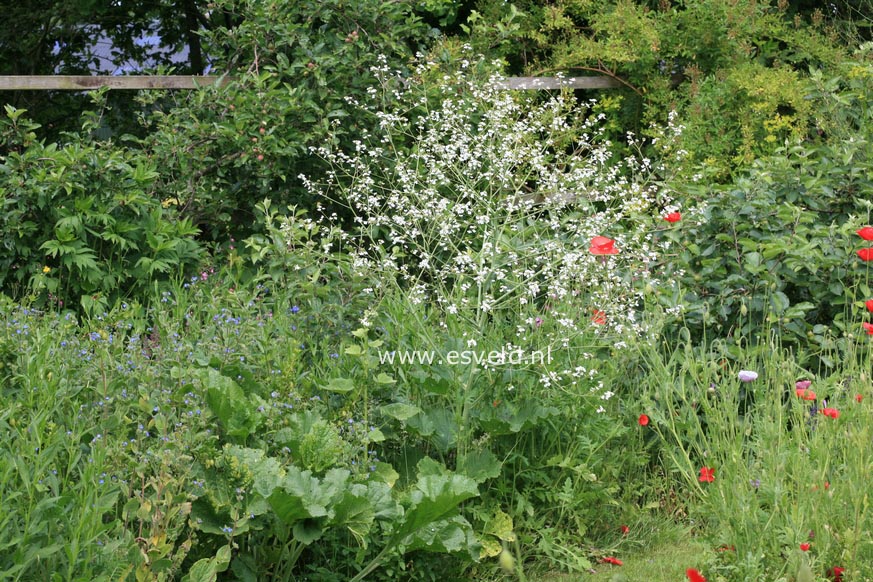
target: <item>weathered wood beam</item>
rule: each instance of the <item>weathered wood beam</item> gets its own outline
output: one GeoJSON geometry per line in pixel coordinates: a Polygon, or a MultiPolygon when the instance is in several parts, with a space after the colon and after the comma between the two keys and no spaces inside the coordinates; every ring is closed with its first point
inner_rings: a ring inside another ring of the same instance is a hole
{"type": "Polygon", "coordinates": [[[590,76],[586,77],[568,77],[564,78],[548,77],[508,77],[497,85],[500,89],[519,90],[534,90],[567,88],[580,89],[600,89],[615,88],[623,85],[617,80],[606,76],[590,76]]]}
{"type": "MultiPolygon", "coordinates": [[[[228,78],[220,76],[156,76],[0,76],[0,90],[62,90],[85,91],[108,87],[114,89],[156,89],[189,90],[221,82],[228,82],[228,78]]],[[[515,90],[538,90],[568,88],[577,89],[606,89],[623,86],[617,79],[603,76],[561,78],[551,77],[509,77],[497,84],[498,89],[515,90]]]]}
{"type": "Polygon", "coordinates": [[[83,91],[94,90],[106,87],[114,89],[161,89],[186,90],[214,84],[218,82],[224,82],[227,78],[219,76],[156,76],[0,76],[0,90],[64,90],[83,91]]]}

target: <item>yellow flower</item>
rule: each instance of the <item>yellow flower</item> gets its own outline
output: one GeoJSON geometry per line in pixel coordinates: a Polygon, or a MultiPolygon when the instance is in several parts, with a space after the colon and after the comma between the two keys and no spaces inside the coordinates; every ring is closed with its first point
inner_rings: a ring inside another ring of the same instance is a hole
{"type": "Polygon", "coordinates": [[[52,269],[48,266],[44,266],[42,270],[42,271],[44,274],[48,274],[51,270],[52,269]]]}

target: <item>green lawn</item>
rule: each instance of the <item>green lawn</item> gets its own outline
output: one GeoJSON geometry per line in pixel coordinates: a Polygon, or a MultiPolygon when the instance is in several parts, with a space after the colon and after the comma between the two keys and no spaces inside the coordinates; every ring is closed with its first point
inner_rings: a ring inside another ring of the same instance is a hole
{"type": "Polygon", "coordinates": [[[548,574],[529,578],[533,581],[540,582],[581,582],[598,581],[621,582],[677,582],[686,580],[685,574],[686,568],[698,566],[704,561],[704,555],[709,551],[708,547],[697,541],[689,540],[685,542],[662,546],[656,546],[639,552],[634,555],[620,557],[623,567],[607,564],[596,564],[591,574],[548,574]]]}
{"type": "Polygon", "coordinates": [[[639,524],[635,527],[631,525],[631,535],[610,555],[619,559],[623,565],[619,566],[606,563],[595,563],[590,574],[529,573],[528,579],[535,582],[593,582],[597,581],[620,582],[681,582],[687,580],[685,573],[688,568],[702,568],[712,547],[704,541],[693,537],[687,528],[679,525],[658,520],[657,523],[639,524]],[[648,544],[643,540],[653,540],[648,544]],[[639,537],[632,535],[636,531],[639,537]]]}

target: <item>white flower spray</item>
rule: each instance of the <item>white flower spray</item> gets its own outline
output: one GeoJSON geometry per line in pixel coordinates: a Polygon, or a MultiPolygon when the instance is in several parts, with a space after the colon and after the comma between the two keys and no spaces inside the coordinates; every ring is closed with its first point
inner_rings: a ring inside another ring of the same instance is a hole
{"type": "MultiPolygon", "coordinates": [[[[440,321],[459,321],[474,333],[503,314],[512,313],[515,321],[532,323],[513,327],[517,341],[528,341],[533,329],[554,346],[578,345],[578,336],[643,334],[647,329],[638,314],[644,289],[662,284],[654,269],[669,244],[655,237],[664,208],[676,209],[673,199],[656,178],[664,172],[662,164],[639,155],[616,159],[612,144],[602,138],[603,116],[591,114],[593,102],[577,104],[568,92],[545,97],[497,89],[498,76],[483,84],[473,73],[480,62],[468,58],[454,75],[445,75],[437,88],[419,82],[420,77],[401,80],[386,70],[374,68],[382,83],[369,94],[374,100],[367,106],[379,120],[379,135],[363,135],[350,153],[319,147],[315,151],[330,163],[333,169],[319,180],[302,177],[312,195],[346,206],[354,216],[355,230],[347,232],[357,270],[404,289],[409,301],[438,308],[440,321]],[[599,257],[588,250],[594,236],[614,238],[619,254],[599,257]],[[392,95],[389,108],[379,107],[379,95],[392,95]]],[[[545,385],[567,376],[567,386],[590,376],[589,370],[543,375],[545,385]]],[[[671,125],[660,140],[666,141],[680,129],[671,125]]],[[[640,148],[634,136],[629,135],[631,149],[640,148]]],[[[430,66],[427,62],[417,71],[424,77],[430,66]]]]}

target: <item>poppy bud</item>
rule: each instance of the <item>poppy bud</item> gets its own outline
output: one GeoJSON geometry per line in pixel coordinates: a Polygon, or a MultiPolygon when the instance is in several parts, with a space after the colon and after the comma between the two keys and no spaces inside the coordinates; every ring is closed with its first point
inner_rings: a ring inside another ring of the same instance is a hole
{"type": "Polygon", "coordinates": [[[508,573],[514,572],[514,558],[507,549],[503,549],[500,554],[498,560],[499,564],[502,569],[508,573]]]}
{"type": "Polygon", "coordinates": [[[740,314],[745,317],[748,313],[748,309],[745,303],[742,303],[741,306],[740,310],[740,314]]]}

